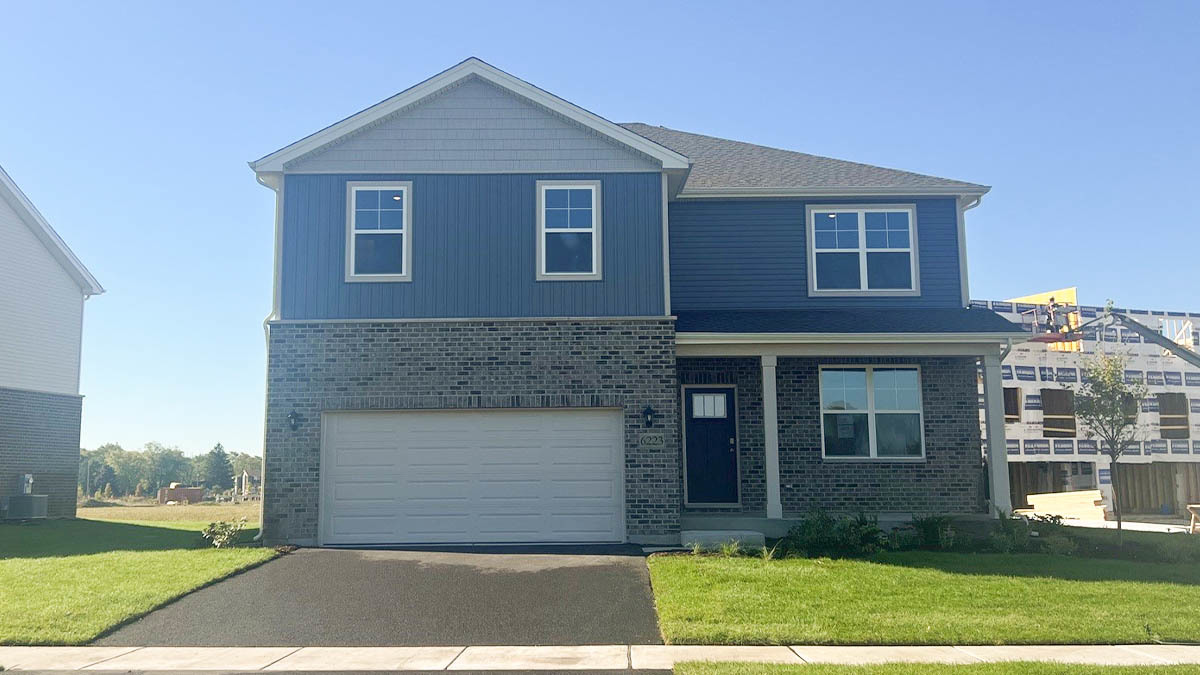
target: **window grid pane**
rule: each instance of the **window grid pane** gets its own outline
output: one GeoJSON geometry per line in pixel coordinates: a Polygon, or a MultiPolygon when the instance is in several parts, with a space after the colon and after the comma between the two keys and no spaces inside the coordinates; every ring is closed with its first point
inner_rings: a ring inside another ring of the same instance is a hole
{"type": "Polygon", "coordinates": [[[828,457],[849,457],[911,459],[923,459],[922,413],[919,369],[907,367],[868,367],[862,368],[821,368],[819,378],[821,400],[824,453],[828,457]],[[861,409],[854,407],[860,402],[864,404],[861,409]]]}
{"type": "Polygon", "coordinates": [[[911,214],[908,210],[888,211],[864,210],[842,212],[813,211],[813,277],[816,291],[861,290],[902,291],[915,289],[912,247],[911,214]],[[858,261],[819,253],[821,251],[855,251],[858,261]],[[867,283],[863,287],[863,275],[867,283]]]}
{"type": "Polygon", "coordinates": [[[404,189],[367,189],[355,188],[354,193],[354,230],[379,230],[402,231],[404,227],[404,189]]]}
{"type": "Polygon", "coordinates": [[[594,204],[596,191],[591,187],[548,187],[543,189],[542,238],[543,274],[569,275],[576,274],[595,274],[595,238],[596,228],[594,204]]]}
{"type": "Polygon", "coordinates": [[[692,416],[695,418],[724,418],[727,416],[726,409],[726,395],[722,393],[704,394],[695,392],[692,396],[692,416]]]}

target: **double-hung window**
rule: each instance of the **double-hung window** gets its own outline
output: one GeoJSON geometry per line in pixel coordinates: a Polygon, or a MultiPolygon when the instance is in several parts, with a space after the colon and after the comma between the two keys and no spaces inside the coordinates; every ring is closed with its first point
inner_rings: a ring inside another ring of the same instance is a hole
{"type": "Polygon", "coordinates": [[[365,281],[382,282],[411,280],[412,237],[411,228],[411,182],[348,182],[348,204],[346,250],[346,281],[365,281]]]}
{"type": "Polygon", "coordinates": [[[915,208],[910,205],[880,205],[876,206],[807,206],[809,253],[809,295],[917,295],[919,291],[915,208]]]}
{"type": "Polygon", "coordinates": [[[574,281],[601,280],[601,234],[600,181],[537,181],[537,279],[541,281],[561,280],[574,281]]]}
{"type": "Polygon", "coordinates": [[[924,457],[922,409],[919,368],[900,366],[849,367],[837,366],[820,368],[820,389],[823,456],[829,458],[919,459],[924,457]]]}

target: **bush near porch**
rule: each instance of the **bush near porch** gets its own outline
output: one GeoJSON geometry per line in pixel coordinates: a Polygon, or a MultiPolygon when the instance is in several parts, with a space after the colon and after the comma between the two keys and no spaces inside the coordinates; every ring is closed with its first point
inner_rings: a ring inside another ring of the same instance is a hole
{"type": "Polygon", "coordinates": [[[1200,566],[1189,563],[1151,563],[1038,554],[978,554],[910,551],[880,553],[865,559],[775,559],[711,555],[659,554],[648,560],[663,635],[670,644],[1090,644],[1200,640],[1200,566]]]}

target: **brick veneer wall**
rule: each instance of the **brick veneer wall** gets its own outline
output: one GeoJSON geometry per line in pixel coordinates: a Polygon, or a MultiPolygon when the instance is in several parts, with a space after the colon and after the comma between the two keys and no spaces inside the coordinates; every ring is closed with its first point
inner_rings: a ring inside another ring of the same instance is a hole
{"type": "Polygon", "coordinates": [[[82,396],[55,394],[0,388],[0,497],[18,494],[20,477],[28,472],[34,474],[34,494],[48,494],[48,515],[52,517],[74,517],[80,452],[79,444],[82,396]]]}
{"type": "Polygon", "coordinates": [[[624,409],[626,434],[626,530],[631,542],[678,542],[680,491],[679,443],[677,433],[678,404],[673,320],[653,319],[279,323],[270,325],[264,488],[264,529],[267,542],[314,543],[318,528],[321,412],[335,410],[459,409],[571,407],[619,407],[624,409]],[[667,441],[662,448],[639,448],[638,438],[645,429],[642,412],[647,404],[656,410],[667,441]],[[294,410],[300,417],[300,428],[292,432],[285,417],[294,410]]]}
{"type": "Polygon", "coordinates": [[[977,372],[974,358],[875,358],[871,359],[779,358],[777,375],[780,450],[781,496],[785,517],[797,517],[816,507],[844,513],[970,513],[983,511],[980,427],[978,414],[977,372]],[[920,462],[886,461],[822,461],[819,411],[818,366],[843,364],[918,364],[921,369],[926,459],[920,462]]]}
{"type": "Polygon", "coordinates": [[[766,512],[764,439],[762,409],[762,370],[760,357],[738,358],[679,358],[677,368],[680,385],[701,384],[726,384],[736,386],[739,481],[741,504],[740,508],[688,506],[685,510],[690,513],[715,512],[766,512]]]}

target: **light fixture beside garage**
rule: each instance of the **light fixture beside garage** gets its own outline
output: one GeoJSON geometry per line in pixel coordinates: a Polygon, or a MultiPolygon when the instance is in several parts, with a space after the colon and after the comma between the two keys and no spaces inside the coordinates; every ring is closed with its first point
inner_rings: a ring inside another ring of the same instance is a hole
{"type": "Polygon", "coordinates": [[[293,431],[298,430],[301,422],[301,416],[294,410],[287,414],[286,418],[289,428],[293,431]]]}
{"type": "Polygon", "coordinates": [[[649,428],[653,427],[656,414],[655,409],[648,404],[643,411],[644,422],[646,427],[649,428]]]}

